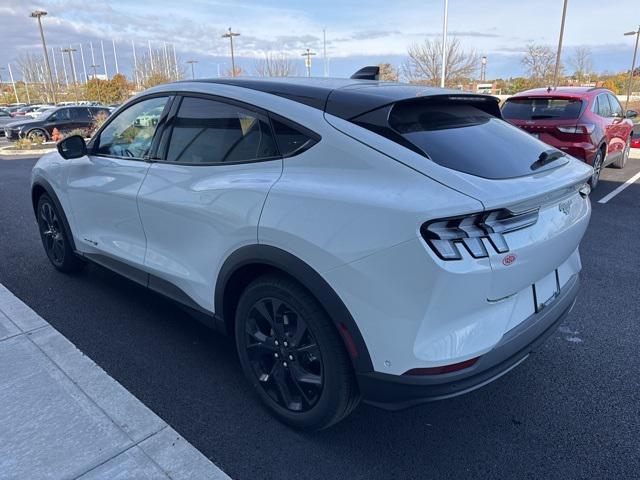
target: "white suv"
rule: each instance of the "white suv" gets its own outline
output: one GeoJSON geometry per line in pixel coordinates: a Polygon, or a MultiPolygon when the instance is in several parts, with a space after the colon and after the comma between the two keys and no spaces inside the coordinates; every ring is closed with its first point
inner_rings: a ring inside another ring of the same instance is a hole
{"type": "Polygon", "coordinates": [[[243,370],[258,396],[277,418],[304,430],[324,428],[346,416],[361,400],[384,408],[395,409],[461,394],[492,381],[523,361],[571,309],[577,293],[580,264],[578,246],[591,217],[587,182],[592,169],[503,121],[495,98],[456,91],[363,80],[294,79],[268,80],[234,78],[173,83],[147,90],[118,109],[88,143],[75,136],[58,143],[58,152],[43,156],[31,172],[33,205],[46,253],[54,267],[66,273],[81,268],[87,261],[100,264],[179,302],[235,340],[243,370]]]}

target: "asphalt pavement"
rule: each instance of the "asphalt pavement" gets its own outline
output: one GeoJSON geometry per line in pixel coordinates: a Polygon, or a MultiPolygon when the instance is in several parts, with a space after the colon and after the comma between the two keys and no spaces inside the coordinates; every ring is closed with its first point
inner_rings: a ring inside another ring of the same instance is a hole
{"type": "Polygon", "coordinates": [[[208,330],[171,302],[95,265],[72,277],[57,272],[49,265],[40,243],[30,201],[28,176],[35,159],[0,160],[0,281],[233,479],[391,479],[538,478],[553,479],[600,478],[638,478],[640,469],[640,361],[638,342],[640,335],[638,285],[640,278],[640,180],[603,205],[596,202],[640,170],[640,159],[633,159],[623,171],[605,169],[601,183],[592,195],[593,218],[581,248],[583,264],[582,289],[575,308],[560,329],[521,366],[490,385],[466,395],[391,414],[362,404],[348,419],[326,431],[310,434],[295,432],[275,421],[263,410],[245,382],[230,339],[208,330]]]}

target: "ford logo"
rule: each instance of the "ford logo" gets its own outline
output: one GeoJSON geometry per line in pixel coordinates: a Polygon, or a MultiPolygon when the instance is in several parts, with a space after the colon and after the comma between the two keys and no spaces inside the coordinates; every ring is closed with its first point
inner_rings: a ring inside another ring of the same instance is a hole
{"type": "Polygon", "coordinates": [[[515,254],[509,254],[502,258],[502,264],[505,266],[509,266],[513,264],[516,260],[516,258],[517,258],[515,254]]]}

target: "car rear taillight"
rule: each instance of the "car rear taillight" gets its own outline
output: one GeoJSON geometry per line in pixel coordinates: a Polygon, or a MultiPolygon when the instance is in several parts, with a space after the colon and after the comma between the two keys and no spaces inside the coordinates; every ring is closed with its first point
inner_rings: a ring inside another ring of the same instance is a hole
{"type": "Polygon", "coordinates": [[[581,125],[569,126],[558,126],[557,129],[561,132],[565,133],[578,134],[592,134],[595,129],[595,124],[579,124],[581,125]]]}
{"type": "Polygon", "coordinates": [[[538,218],[538,209],[517,213],[503,209],[498,210],[436,220],[427,222],[421,226],[421,234],[437,256],[443,260],[462,260],[460,246],[467,250],[473,258],[481,258],[488,257],[488,252],[483,239],[486,239],[497,253],[504,253],[510,250],[503,234],[531,226],[536,223],[538,218]]]}

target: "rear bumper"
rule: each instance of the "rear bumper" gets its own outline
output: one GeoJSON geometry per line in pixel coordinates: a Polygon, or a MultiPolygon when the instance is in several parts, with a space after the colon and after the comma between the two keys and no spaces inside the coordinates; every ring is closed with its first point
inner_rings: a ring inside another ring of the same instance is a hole
{"type": "Polygon", "coordinates": [[[372,405],[391,410],[396,410],[435,400],[443,399],[463,394],[483,386],[500,377],[524,361],[535,348],[554,332],[560,323],[573,307],[579,287],[579,277],[575,274],[563,287],[554,301],[537,313],[532,315],[507,333],[495,347],[480,358],[473,366],[458,372],[429,376],[403,376],[372,372],[358,375],[358,383],[365,402],[372,405]]]}

